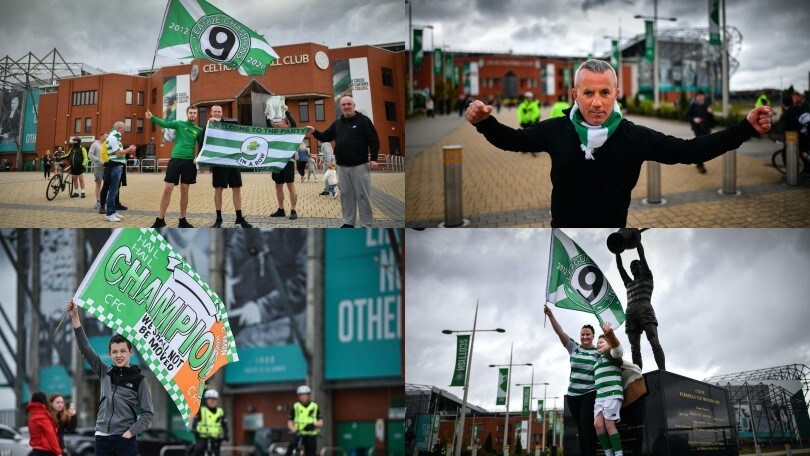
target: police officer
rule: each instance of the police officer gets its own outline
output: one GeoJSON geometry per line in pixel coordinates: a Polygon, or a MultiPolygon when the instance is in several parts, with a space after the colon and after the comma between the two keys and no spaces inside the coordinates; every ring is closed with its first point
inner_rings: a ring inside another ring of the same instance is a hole
{"type": "Polygon", "coordinates": [[[224,410],[216,405],[220,395],[216,390],[210,389],[204,393],[205,405],[200,408],[199,412],[192,421],[191,428],[196,438],[196,442],[190,447],[187,453],[188,456],[194,456],[206,454],[207,447],[210,440],[210,450],[216,456],[220,456],[220,445],[222,440],[229,441],[229,431],[227,421],[224,415],[224,410]]]}
{"type": "Polygon", "coordinates": [[[299,446],[302,440],[305,451],[305,456],[312,456],[316,455],[317,449],[317,437],[318,431],[323,425],[322,413],[317,404],[311,401],[311,389],[306,385],[301,385],[297,390],[299,401],[295,402],[288,418],[287,427],[293,435],[293,439],[290,443],[286,452],[286,456],[291,456],[293,451],[299,446]]]}

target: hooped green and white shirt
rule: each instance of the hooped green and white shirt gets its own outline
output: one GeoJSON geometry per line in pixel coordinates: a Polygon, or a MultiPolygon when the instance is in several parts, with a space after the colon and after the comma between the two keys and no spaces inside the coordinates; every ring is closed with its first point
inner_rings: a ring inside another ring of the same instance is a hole
{"type": "Polygon", "coordinates": [[[109,157],[109,161],[116,164],[122,165],[126,165],[126,155],[118,156],[114,153],[124,148],[123,147],[122,140],[122,135],[114,128],[109,134],[106,141],[107,151],[109,157]]]}
{"type": "Polygon", "coordinates": [[[583,347],[573,339],[569,337],[569,342],[565,345],[570,355],[571,370],[567,394],[570,396],[580,396],[591,392],[596,389],[594,378],[594,370],[596,365],[598,354],[595,346],[587,348],[583,347]]]}
{"type": "Polygon", "coordinates": [[[597,394],[597,399],[607,399],[612,398],[623,399],[621,357],[624,353],[620,346],[610,350],[610,354],[613,359],[603,354],[598,355],[597,362],[595,366],[594,374],[595,383],[597,394]],[[617,364],[615,360],[619,360],[617,364]]]}

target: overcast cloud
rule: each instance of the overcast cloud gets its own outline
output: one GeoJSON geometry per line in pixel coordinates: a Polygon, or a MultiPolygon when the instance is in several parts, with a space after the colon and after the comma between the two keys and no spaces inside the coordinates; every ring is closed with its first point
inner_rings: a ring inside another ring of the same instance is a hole
{"type": "MultiPolygon", "coordinates": [[[[4,3],[0,10],[0,57],[8,55],[15,60],[30,51],[40,58],[56,47],[67,62],[81,62],[109,71],[143,68],[151,65],[167,0],[114,1],[92,0],[31,0],[4,3]]],[[[376,44],[407,40],[407,10],[404,2],[391,0],[369,2],[361,0],[299,0],[294,2],[274,0],[242,0],[236,3],[223,0],[209,0],[212,4],[264,36],[272,46],[312,42],[323,44],[331,48],[344,47],[349,41],[354,45],[376,44]]],[[[156,66],[176,64],[175,60],[158,56],[156,66]]]]}
{"type": "MultiPolygon", "coordinates": [[[[653,0],[506,0],[495,2],[484,0],[413,0],[412,22],[415,26],[434,25],[435,38],[427,29],[424,39],[426,49],[431,49],[431,37],[436,45],[462,51],[508,52],[548,55],[585,55],[591,52],[601,56],[609,51],[610,42],[602,36],[617,35],[620,19],[623,39],[644,33],[643,21],[632,17],[637,14],[653,16],[653,0]]],[[[737,57],[741,65],[730,81],[731,90],[738,90],[779,87],[781,81],[785,88],[792,83],[796,89],[807,90],[810,67],[810,7],[805,0],[735,0],[727,2],[727,21],[742,32],[742,48],[737,57]]],[[[676,27],[704,28],[708,26],[708,0],[659,0],[658,17],[677,17],[677,22],[659,22],[660,30],[676,27]]]]}
{"type": "MultiPolygon", "coordinates": [[[[643,234],[645,252],[656,282],[652,301],[659,323],[659,334],[669,371],[700,380],[710,376],[797,363],[810,365],[810,333],[806,330],[810,315],[807,304],[810,293],[810,230],[651,229],[643,234]]],[[[561,406],[569,375],[568,355],[548,322],[544,328],[542,309],[545,299],[550,230],[484,229],[452,230],[431,230],[407,232],[406,309],[406,383],[435,385],[461,397],[463,388],[449,387],[455,355],[455,337],[442,334],[441,329],[471,330],[476,300],[480,300],[477,328],[482,329],[505,328],[506,334],[487,332],[476,335],[472,364],[469,401],[490,410],[504,409],[495,405],[497,371],[487,365],[508,363],[510,343],[514,343],[514,363],[534,363],[534,382],[549,382],[548,398],[559,397],[556,405],[561,406]]],[[[611,230],[570,230],[565,230],[601,267],[625,307],[627,297],[612,255],[604,243],[611,230]]],[[[564,330],[576,338],[582,324],[597,324],[596,318],[589,314],[557,308],[553,309],[564,330]]],[[[521,393],[514,383],[530,383],[530,367],[516,367],[512,379],[511,410],[519,410],[521,393]]],[[[646,338],[642,337],[643,372],[657,369],[646,338]]],[[[623,326],[617,333],[626,350],[626,358],[630,360],[629,345],[623,326]]],[[[637,255],[635,250],[622,254],[625,268],[637,255]]],[[[541,388],[533,394],[542,398],[541,388]]]]}

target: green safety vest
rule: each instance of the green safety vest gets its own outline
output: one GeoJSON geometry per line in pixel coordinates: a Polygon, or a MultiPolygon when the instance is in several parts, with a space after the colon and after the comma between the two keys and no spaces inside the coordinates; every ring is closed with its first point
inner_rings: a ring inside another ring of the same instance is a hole
{"type": "Polygon", "coordinates": [[[200,411],[201,417],[197,424],[196,429],[201,438],[217,438],[222,436],[223,431],[221,421],[224,415],[224,410],[218,407],[215,412],[211,412],[206,406],[201,406],[200,411]]]}
{"type": "Polygon", "coordinates": [[[518,110],[518,117],[519,123],[533,123],[538,121],[540,117],[540,110],[539,105],[537,101],[529,102],[524,101],[519,105],[518,110]]]}
{"type": "Polygon", "coordinates": [[[311,402],[306,406],[305,406],[299,402],[295,402],[293,407],[294,411],[294,429],[301,435],[317,435],[319,430],[315,429],[311,431],[304,430],[305,427],[310,424],[314,424],[317,422],[318,406],[315,402],[311,402]]]}

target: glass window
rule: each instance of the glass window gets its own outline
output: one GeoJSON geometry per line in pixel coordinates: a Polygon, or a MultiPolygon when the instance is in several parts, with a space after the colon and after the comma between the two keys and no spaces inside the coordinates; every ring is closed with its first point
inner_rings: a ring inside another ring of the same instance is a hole
{"type": "Polygon", "coordinates": [[[139,106],[143,106],[144,104],[144,92],[142,91],[138,91],[137,94],[137,103],[139,106]]]}
{"type": "Polygon", "coordinates": [[[393,73],[392,69],[382,67],[382,81],[383,85],[389,87],[393,87],[394,85],[393,73]]]}
{"type": "Polygon", "coordinates": [[[92,98],[91,104],[96,104],[97,102],[97,91],[93,91],[91,92],[92,98]]]}
{"type": "Polygon", "coordinates": [[[324,101],[325,100],[321,99],[320,100],[316,100],[314,103],[315,107],[315,120],[318,121],[325,121],[325,116],[324,101]]]}
{"type": "Polygon", "coordinates": [[[91,133],[92,123],[92,121],[90,117],[87,117],[85,120],[85,133],[91,133]]]}
{"type": "Polygon", "coordinates": [[[308,101],[299,101],[298,105],[299,109],[298,118],[300,122],[307,122],[309,121],[309,117],[308,106],[309,105],[308,101]]]}
{"type": "Polygon", "coordinates": [[[151,92],[151,102],[152,104],[156,103],[157,97],[157,89],[155,88],[153,88],[151,92]]]}
{"type": "Polygon", "coordinates": [[[385,110],[386,120],[391,121],[395,121],[397,120],[396,109],[396,103],[394,102],[385,102],[385,110]]]}
{"type": "Polygon", "coordinates": [[[125,132],[131,132],[132,128],[132,119],[127,117],[127,118],[124,119],[125,127],[125,132]]]}
{"type": "Polygon", "coordinates": [[[139,133],[143,133],[143,120],[142,118],[138,118],[136,121],[136,132],[139,133]]]}
{"type": "Polygon", "coordinates": [[[75,121],[75,127],[74,132],[77,133],[81,133],[82,121],[82,119],[80,118],[76,118],[75,121]]]}
{"type": "Polygon", "coordinates": [[[133,100],[133,93],[131,90],[127,90],[125,93],[125,104],[131,105],[133,100]]]}

